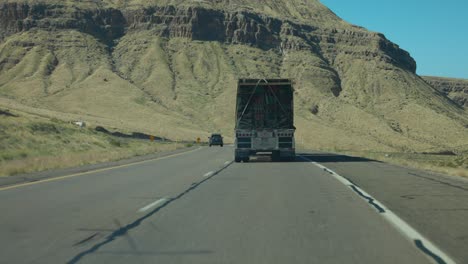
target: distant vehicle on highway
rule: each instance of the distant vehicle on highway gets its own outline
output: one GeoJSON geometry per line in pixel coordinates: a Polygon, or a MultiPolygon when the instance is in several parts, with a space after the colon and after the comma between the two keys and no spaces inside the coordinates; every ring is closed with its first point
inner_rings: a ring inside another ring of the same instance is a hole
{"type": "Polygon", "coordinates": [[[221,134],[212,134],[209,138],[209,146],[211,147],[213,145],[218,145],[222,147],[223,147],[223,136],[222,138],[221,134]]]}
{"type": "Polygon", "coordinates": [[[291,80],[287,79],[240,79],[238,83],[236,109],[236,117],[235,132],[236,136],[235,147],[235,162],[249,162],[250,156],[259,153],[270,154],[273,161],[286,160],[295,160],[295,141],[294,137],[295,129],[294,125],[293,88],[291,80]]]}

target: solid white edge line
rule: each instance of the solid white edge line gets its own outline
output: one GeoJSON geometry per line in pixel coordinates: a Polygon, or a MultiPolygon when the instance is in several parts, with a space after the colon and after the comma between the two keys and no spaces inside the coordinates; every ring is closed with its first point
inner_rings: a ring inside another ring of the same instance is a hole
{"type": "MultiPolygon", "coordinates": [[[[336,179],[343,184],[349,188],[352,186],[360,191],[364,195],[372,199],[374,203],[384,209],[384,212],[380,213],[384,218],[402,234],[406,237],[414,242],[419,239],[423,243],[424,247],[442,259],[445,263],[450,264],[455,264],[456,262],[416,230],[390,210],[380,202],[359,187],[354,184],[348,180],[344,177],[322,165],[307,158],[302,156],[299,157],[303,159],[318,167],[332,175],[336,179]]],[[[422,253],[432,261],[436,261],[432,257],[428,256],[428,254],[424,252],[422,253]]],[[[360,198],[364,199],[363,197],[360,198]]]]}
{"type": "Polygon", "coordinates": [[[138,212],[142,213],[154,207],[158,207],[165,204],[166,203],[171,199],[168,198],[162,198],[158,200],[139,209],[138,212]]]}

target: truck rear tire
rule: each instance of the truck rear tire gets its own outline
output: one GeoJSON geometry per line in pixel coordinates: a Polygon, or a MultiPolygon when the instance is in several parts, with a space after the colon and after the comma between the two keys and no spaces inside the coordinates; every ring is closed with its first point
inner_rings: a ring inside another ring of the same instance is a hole
{"type": "Polygon", "coordinates": [[[237,156],[235,156],[235,162],[237,163],[241,162],[241,158],[237,156]]]}
{"type": "Polygon", "coordinates": [[[273,153],[272,151],[271,157],[271,161],[274,162],[279,162],[280,160],[280,152],[278,151],[274,151],[273,153]]]}

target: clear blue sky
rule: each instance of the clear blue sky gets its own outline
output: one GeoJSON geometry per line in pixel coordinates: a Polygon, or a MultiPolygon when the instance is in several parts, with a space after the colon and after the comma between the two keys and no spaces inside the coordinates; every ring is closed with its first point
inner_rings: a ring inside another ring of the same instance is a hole
{"type": "Polygon", "coordinates": [[[422,75],[462,78],[468,79],[468,0],[358,0],[322,0],[320,1],[347,22],[364,27],[370,30],[383,33],[388,39],[397,44],[402,48],[410,53],[417,63],[417,74],[422,75]]]}

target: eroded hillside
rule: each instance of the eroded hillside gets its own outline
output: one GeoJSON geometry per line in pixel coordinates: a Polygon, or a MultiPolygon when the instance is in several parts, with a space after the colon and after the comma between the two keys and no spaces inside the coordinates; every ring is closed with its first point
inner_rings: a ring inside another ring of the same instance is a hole
{"type": "Polygon", "coordinates": [[[234,100],[237,77],[293,78],[295,82],[298,142],[309,147],[322,148],[419,151],[453,149],[459,151],[466,150],[468,118],[466,112],[415,74],[416,63],[410,55],[382,35],[345,23],[317,1],[259,1],[254,4],[244,1],[94,1],[4,1],[0,8],[0,102],[11,107],[38,107],[51,114],[66,113],[101,124],[160,134],[167,137],[192,138],[213,131],[220,131],[231,136],[234,123],[234,100]]]}
{"type": "Polygon", "coordinates": [[[464,79],[446,78],[439,77],[423,76],[423,79],[429,84],[438,90],[451,99],[456,103],[462,107],[467,108],[468,106],[468,80],[464,79]]]}

